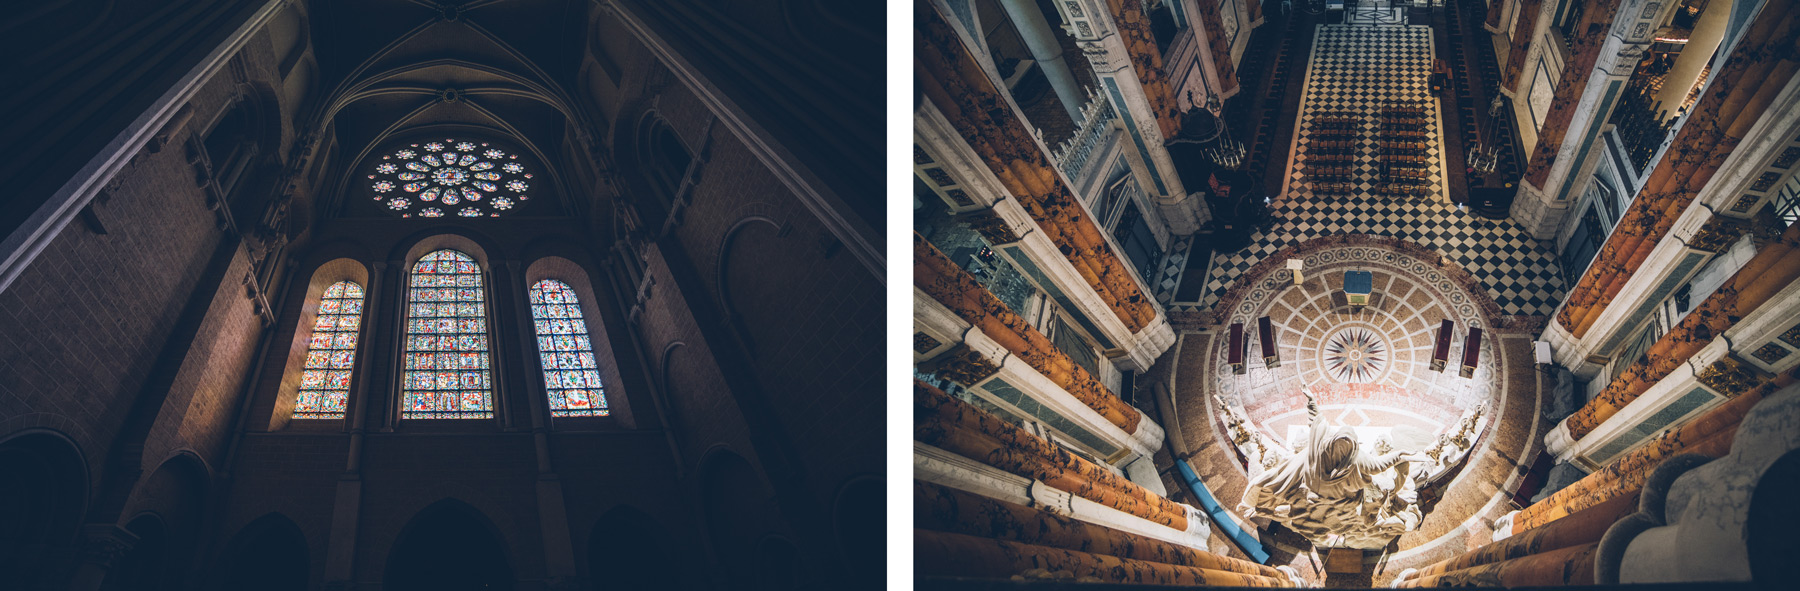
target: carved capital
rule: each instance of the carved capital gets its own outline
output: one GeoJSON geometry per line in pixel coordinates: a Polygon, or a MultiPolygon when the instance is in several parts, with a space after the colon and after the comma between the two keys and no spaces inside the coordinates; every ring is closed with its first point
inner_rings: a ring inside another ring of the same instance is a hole
{"type": "Polygon", "coordinates": [[[1750,230],[1749,225],[1741,220],[1719,215],[1714,215],[1689,239],[1688,246],[1695,249],[1713,252],[1722,252],[1726,249],[1742,235],[1750,230]]]}
{"type": "Polygon", "coordinates": [[[997,373],[999,366],[980,353],[971,349],[964,343],[959,343],[951,349],[920,366],[921,370],[966,386],[971,386],[997,373]]]}
{"type": "Polygon", "coordinates": [[[1011,228],[1004,218],[990,208],[964,213],[970,226],[979,233],[991,244],[998,245],[1018,242],[1022,237],[1011,228]]]}
{"type": "Polygon", "coordinates": [[[1710,365],[1696,376],[1701,383],[1728,397],[1735,397],[1749,391],[1763,381],[1762,372],[1754,367],[1743,362],[1734,355],[1730,354],[1710,365]]]}
{"type": "Polygon", "coordinates": [[[928,334],[923,332],[916,332],[914,336],[913,345],[915,352],[922,355],[927,353],[939,347],[942,343],[928,334]]]}
{"type": "Polygon", "coordinates": [[[119,559],[130,551],[138,540],[138,536],[114,524],[91,524],[83,526],[78,544],[78,556],[82,562],[98,566],[103,570],[111,568],[119,559]]]}

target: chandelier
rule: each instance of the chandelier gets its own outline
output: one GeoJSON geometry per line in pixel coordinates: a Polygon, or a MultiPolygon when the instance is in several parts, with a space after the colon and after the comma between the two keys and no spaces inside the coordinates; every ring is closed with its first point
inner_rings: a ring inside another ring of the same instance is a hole
{"type": "MultiPolygon", "coordinates": [[[[1247,154],[1247,150],[1243,143],[1236,140],[1232,136],[1228,127],[1221,116],[1219,120],[1221,132],[1212,144],[1204,149],[1204,153],[1208,159],[1222,168],[1234,170],[1238,169],[1244,164],[1247,154]]],[[[1216,93],[1209,92],[1205,108],[1216,115],[1221,115],[1221,104],[1216,93]]]]}

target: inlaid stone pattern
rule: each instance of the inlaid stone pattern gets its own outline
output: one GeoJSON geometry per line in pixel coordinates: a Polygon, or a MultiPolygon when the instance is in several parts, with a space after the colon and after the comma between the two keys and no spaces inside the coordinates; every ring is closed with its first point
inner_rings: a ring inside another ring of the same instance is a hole
{"type": "Polygon", "coordinates": [[[1228,289],[1261,260],[1289,246],[1320,236],[1361,233],[1403,238],[1440,251],[1450,261],[1462,266],[1487,290],[1504,315],[1551,315],[1565,294],[1565,283],[1555,253],[1511,220],[1489,220],[1466,213],[1443,194],[1442,167],[1461,164],[1442,162],[1439,104],[1428,95],[1429,68],[1433,53],[1429,27],[1321,25],[1313,52],[1285,188],[1272,197],[1270,229],[1253,234],[1251,245],[1239,251],[1214,253],[1202,301],[1173,309],[1205,309],[1217,305],[1228,289]],[[1390,199],[1370,194],[1377,166],[1379,111],[1389,100],[1428,105],[1430,112],[1427,137],[1433,193],[1427,198],[1390,199]],[[1312,119],[1326,112],[1355,112],[1365,122],[1350,192],[1316,190],[1304,177],[1305,163],[1312,140],[1312,119]]]}
{"type": "Polygon", "coordinates": [[[1483,338],[1479,365],[1473,378],[1461,378],[1455,370],[1470,326],[1493,333],[1475,297],[1432,262],[1382,247],[1337,246],[1306,254],[1303,285],[1294,286],[1290,270],[1278,269],[1251,279],[1257,282],[1230,309],[1224,323],[1243,323],[1247,328],[1247,374],[1236,375],[1228,368],[1226,339],[1216,339],[1209,370],[1217,393],[1242,406],[1265,433],[1284,438],[1292,425],[1304,424],[1305,406],[1301,386],[1314,386],[1328,417],[1343,424],[1373,429],[1406,428],[1432,433],[1449,426],[1462,411],[1481,403],[1497,406],[1500,380],[1495,339],[1483,338]],[[1374,295],[1369,306],[1350,308],[1341,297],[1343,275],[1346,270],[1367,270],[1373,275],[1374,295]],[[1275,327],[1280,366],[1271,369],[1262,361],[1255,328],[1258,318],[1267,315],[1275,327]],[[1455,323],[1449,358],[1454,361],[1443,371],[1430,371],[1430,359],[1441,320],[1448,318],[1455,323]]]}

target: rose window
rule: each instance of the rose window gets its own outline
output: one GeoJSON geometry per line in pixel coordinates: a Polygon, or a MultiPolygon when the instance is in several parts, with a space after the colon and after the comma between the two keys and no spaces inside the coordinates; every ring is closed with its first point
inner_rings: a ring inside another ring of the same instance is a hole
{"type": "Polygon", "coordinates": [[[517,160],[518,156],[483,143],[447,139],[415,144],[383,156],[369,176],[375,200],[404,217],[443,217],[449,215],[464,217],[496,217],[528,199],[529,181],[532,177],[517,160]]]}

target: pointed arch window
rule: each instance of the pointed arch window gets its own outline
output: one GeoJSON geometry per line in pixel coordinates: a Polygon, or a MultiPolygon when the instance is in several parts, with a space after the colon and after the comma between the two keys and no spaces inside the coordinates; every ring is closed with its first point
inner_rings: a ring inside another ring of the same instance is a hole
{"type": "Polygon", "coordinates": [[[428,253],[414,264],[409,282],[408,311],[404,358],[403,418],[488,418],[493,416],[490,358],[485,305],[480,267],[474,259],[462,252],[446,249],[428,253]]]}
{"type": "Polygon", "coordinates": [[[552,417],[605,416],[610,414],[601,382],[593,348],[576,293],[567,283],[553,279],[543,279],[529,289],[529,296],[552,417]]]}
{"type": "Polygon", "coordinates": [[[296,419],[343,419],[344,415],[360,325],[364,294],[361,285],[347,280],[335,283],[326,289],[321,297],[301,377],[301,383],[292,417],[296,419]]]}

